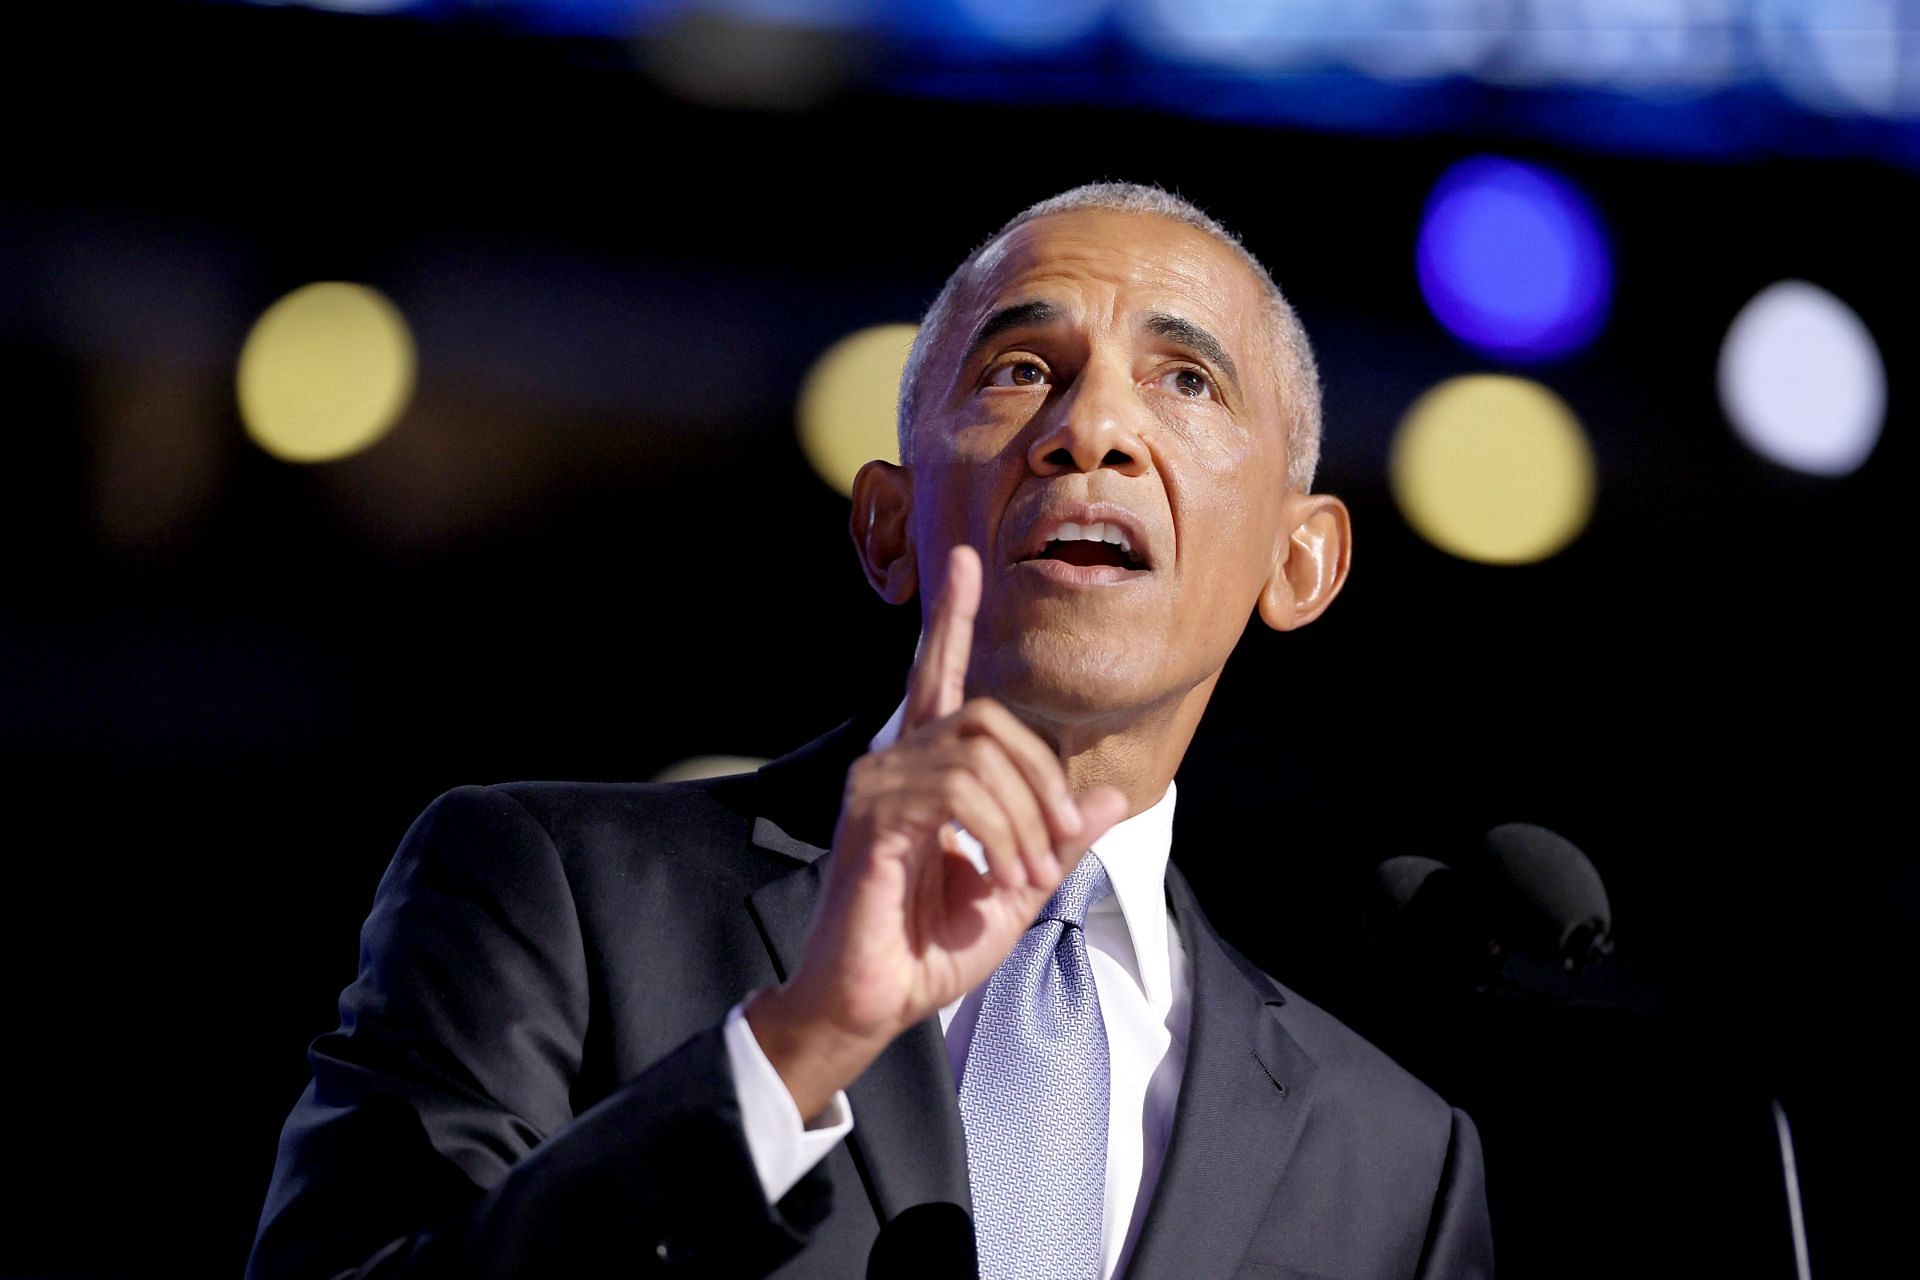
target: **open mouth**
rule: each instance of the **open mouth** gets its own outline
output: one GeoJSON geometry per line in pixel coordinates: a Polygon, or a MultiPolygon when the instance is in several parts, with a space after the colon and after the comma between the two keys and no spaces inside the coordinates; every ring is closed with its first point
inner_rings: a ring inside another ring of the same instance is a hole
{"type": "Polygon", "coordinates": [[[1042,559],[1059,561],[1082,567],[1104,566],[1132,570],[1146,569],[1146,562],[1132,549],[1130,537],[1118,523],[1095,523],[1086,524],[1062,523],[1038,553],[1022,558],[1026,560],[1042,559]]]}

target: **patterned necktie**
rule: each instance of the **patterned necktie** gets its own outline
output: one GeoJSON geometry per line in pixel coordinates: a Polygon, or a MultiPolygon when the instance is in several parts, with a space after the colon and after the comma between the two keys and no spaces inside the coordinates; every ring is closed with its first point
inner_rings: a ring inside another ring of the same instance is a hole
{"type": "Polygon", "coordinates": [[[1112,890],[1099,858],[1089,852],[1079,861],[987,984],[961,1077],[958,1100],[966,1136],[981,1280],[1089,1280],[1100,1275],[1109,1087],[1108,1044],[1082,927],[1088,908],[1112,890]]]}

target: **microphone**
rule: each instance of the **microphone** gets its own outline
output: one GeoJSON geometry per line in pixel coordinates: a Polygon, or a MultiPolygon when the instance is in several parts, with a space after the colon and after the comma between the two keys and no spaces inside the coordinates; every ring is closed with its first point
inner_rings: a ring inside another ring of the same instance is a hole
{"type": "Polygon", "coordinates": [[[1403,854],[1377,866],[1364,899],[1366,928],[1378,949],[1415,984],[1444,991],[1464,990],[1558,1003],[1598,1003],[1639,1009],[1646,1002],[1599,988],[1594,981],[1613,952],[1611,910],[1602,879],[1589,859],[1570,841],[1546,828],[1526,823],[1508,823],[1494,828],[1484,836],[1479,874],[1468,874],[1430,857],[1403,854]]]}
{"type": "Polygon", "coordinates": [[[1391,961],[1395,969],[1419,985],[1443,990],[1481,989],[1501,953],[1485,900],[1460,872],[1432,858],[1418,855],[1400,855],[1378,865],[1370,879],[1363,903],[1365,928],[1378,950],[1391,961]]]}
{"type": "Polygon", "coordinates": [[[1611,910],[1604,885],[1593,863],[1567,839],[1539,825],[1515,822],[1493,827],[1484,838],[1494,885],[1505,894],[1504,916],[1522,953],[1575,973],[1604,961],[1612,953],[1611,910]]]}
{"type": "MultiPolygon", "coordinates": [[[[1623,978],[1609,962],[1613,952],[1611,907],[1600,874],[1584,853],[1564,837],[1538,825],[1508,822],[1485,833],[1479,875],[1467,875],[1429,856],[1400,855],[1377,866],[1364,897],[1364,921],[1376,945],[1402,973],[1424,987],[1467,991],[1537,1003],[1600,1005],[1670,1021],[1648,989],[1623,978]]],[[[1798,1278],[1809,1280],[1809,1256],[1793,1137],[1783,1105],[1768,1089],[1798,1278]]]]}
{"type": "Polygon", "coordinates": [[[968,1213],[956,1203],[942,1201],[917,1204],[904,1209],[883,1226],[868,1257],[867,1280],[979,1280],[973,1221],[968,1213]]]}

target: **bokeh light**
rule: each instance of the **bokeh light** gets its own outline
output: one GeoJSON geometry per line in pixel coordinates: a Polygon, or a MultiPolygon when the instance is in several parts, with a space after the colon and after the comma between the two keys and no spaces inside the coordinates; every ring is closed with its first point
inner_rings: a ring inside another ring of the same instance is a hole
{"type": "Polygon", "coordinates": [[[841,492],[850,496],[854,477],[862,465],[876,458],[897,462],[896,413],[899,380],[916,331],[912,324],[888,324],[860,330],[834,344],[816,360],[800,388],[797,410],[798,437],[806,457],[821,477],[841,492]]]}
{"type": "Polygon", "coordinates": [[[689,101],[727,107],[795,111],[811,108],[830,96],[858,65],[858,46],[831,22],[819,27],[786,19],[797,16],[780,12],[789,5],[688,5],[663,24],[647,32],[637,47],[642,64],[663,88],[689,101]]]}
{"type": "Polygon", "coordinates": [[[1587,524],[1595,500],[1595,461],[1584,431],[1569,407],[1546,387],[1523,377],[1483,374],[1454,378],[1428,391],[1408,409],[1394,440],[1389,461],[1389,482],[1402,515],[1421,536],[1456,557],[1491,564],[1523,564],[1545,559],[1567,546],[1587,524]]]}
{"type": "Polygon", "coordinates": [[[655,774],[651,780],[657,782],[687,781],[756,771],[768,762],[765,758],[729,755],[708,755],[688,758],[671,765],[655,774]]]}
{"type": "Polygon", "coordinates": [[[415,347],[403,316],[382,294],[364,285],[323,281],[296,289],[269,307],[250,331],[239,357],[236,388],[241,416],[249,435],[262,449],[287,462],[311,463],[341,458],[367,448],[390,430],[411,398],[415,375],[415,347]]]}
{"type": "Polygon", "coordinates": [[[1732,321],[1721,348],[1718,370],[1719,391],[1723,409],[1736,434],[1752,449],[1776,463],[1815,474],[1842,475],[1857,469],[1873,451],[1884,425],[1887,391],[1883,358],[1865,323],[1845,302],[1821,287],[1798,279],[1770,284],[1746,304],[1732,321]]]}
{"type": "Polygon", "coordinates": [[[1611,301],[1612,267],[1597,216],[1585,198],[1566,180],[1537,167],[1485,155],[1456,163],[1437,183],[1424,211],[1417,249],[1417,275],[1425,299],[1438,321],[1465,343],[1506,360],[1534,360],[1565,354],[1590,342],[1604,324],[1611,301]]]}

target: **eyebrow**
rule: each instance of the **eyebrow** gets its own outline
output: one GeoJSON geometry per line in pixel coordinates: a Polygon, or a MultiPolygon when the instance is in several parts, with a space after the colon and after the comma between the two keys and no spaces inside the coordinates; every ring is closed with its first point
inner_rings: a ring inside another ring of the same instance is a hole
{"type": "Polygon", "coordinates": [[[1009,306],[992,313],[978,328],[968,346],[961,362],[963,366],[972,360],[985,345],[998,335],[1013,329],[1047,324],[1058,318],[1060,312],[1053,304],[1043,301],[1030,301],[1009,306]]]}
{"type": "Polygon", "coordinates": [[[1181,317],[1165,313],[1151,313],[1143,319],[1142,326],[1146,331],[1188,348],[1219,368],[1237,396],[1240,389],[1236,366],[1222,343],[1211,333],[1200,325],[1181,317]]]}

